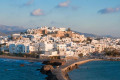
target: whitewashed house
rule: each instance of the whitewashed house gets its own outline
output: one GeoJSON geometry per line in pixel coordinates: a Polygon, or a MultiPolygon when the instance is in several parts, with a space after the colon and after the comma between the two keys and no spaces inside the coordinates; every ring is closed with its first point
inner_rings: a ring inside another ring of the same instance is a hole
{"type": "Polygon", "coordinates": [[[9,47],[9,53],[17,53],[15,54],[20,53],[26,54],[24,53],[29,53],[30,49],[29,51],[29,46],[28,45],[20,44],[10,44],[9,47]]]}
{"type": "Polygon", "coordinates": [[[66,44],[56,44],[55,47],[57,50],[59,55],[61,56],[65,55],[67,45],[66,47],[66,44]]]}
{"type": "Polygon", "coordinates": [[[45,42],[41,42],[40,45],[40,51],[48,51],[53,50],[53,44],[51,43],[45,42]]]}
{"type": "Polygon", "coordinates": [[[9,53],[16,53],[16,45],[14,44],[10,44],[9,47],[9,53]]]}
{"type": "Polygon", "coordinates": [[[53,43],[47,42],[41,42],[40,44],[40,48],[39,49],[42,53],[42,54],[46,55],[50,55],[50,52],[53,51],[54,45],[53,47],[53,43]]]}

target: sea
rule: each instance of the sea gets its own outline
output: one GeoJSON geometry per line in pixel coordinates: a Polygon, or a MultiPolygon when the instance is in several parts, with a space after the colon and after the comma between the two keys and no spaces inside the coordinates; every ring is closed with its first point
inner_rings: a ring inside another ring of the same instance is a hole
{"type": "Polygon", "coordinates": [[[21,60],[9,59],[0,58],[0,80],[45,80],[45,76],[46,78],[47,76],[40,73],[41,72],[36,69],[40,69],[42,64],[39,62],[30,62],[25,60],[21,60]]]}
{"type": "Polygon", "coordinates": [[[120,80],[120,61],[91,61],[93,62],[89,62],[79,66],[78,69],[76,69],[68,73],[69,76],[71,80],[120,80]]]}

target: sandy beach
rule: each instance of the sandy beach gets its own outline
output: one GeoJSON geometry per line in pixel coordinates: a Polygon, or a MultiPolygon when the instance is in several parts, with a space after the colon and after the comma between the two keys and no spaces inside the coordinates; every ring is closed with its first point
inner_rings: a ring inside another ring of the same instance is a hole
{"type": "Polygon", "coordinates": [[[40,59],[28,57],[26,58],[27,57],[22,57],[10,56],[4,55],[0,55],[0,59],[1,58],[13,59],[22,60],[27,60],[33,62],[34,61],[38,62],[42,62],[46,60],[44,59],[40,59]]]}

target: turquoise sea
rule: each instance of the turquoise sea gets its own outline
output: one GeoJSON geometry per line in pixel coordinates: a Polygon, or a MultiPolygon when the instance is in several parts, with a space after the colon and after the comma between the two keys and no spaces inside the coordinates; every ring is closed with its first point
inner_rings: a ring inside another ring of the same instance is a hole
{"type": "Polygon", "coordinates": [[[68,73],[70,78],[72,79],[70,80],[120,80],[120,61],[92,61],[94,62],[89,62],[85,64],[79,66],[79,68],[72,71],[68,73]]]}
{"type": "Polygon", "coordinates": [[[41,74],[39,70],[38,72],[36,69],[40,69],[42,64],[39,62],[30,62],[25,60],[21,60],[9,59],[0,59],[0,80],[45,80],[46,75],[41,74]],[[24,66],[23,67],[19,65],[24,64],[24,66]]]}

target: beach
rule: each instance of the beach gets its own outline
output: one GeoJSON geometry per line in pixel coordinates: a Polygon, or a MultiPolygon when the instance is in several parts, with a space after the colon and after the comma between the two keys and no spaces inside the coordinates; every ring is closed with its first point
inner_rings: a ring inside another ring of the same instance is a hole
{"type": "Polygon", "coordinates": [[[25,58],[27,57],[22,57],[10,56],[4,55],[0,55],[0,59],[1,58],[13,59],[22,60],[26,60],[38,62],[42,62],[46,60],[46,59],[33,58],[29,57],[25,58]]]}

